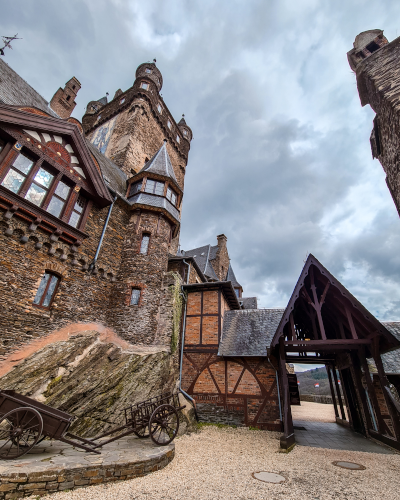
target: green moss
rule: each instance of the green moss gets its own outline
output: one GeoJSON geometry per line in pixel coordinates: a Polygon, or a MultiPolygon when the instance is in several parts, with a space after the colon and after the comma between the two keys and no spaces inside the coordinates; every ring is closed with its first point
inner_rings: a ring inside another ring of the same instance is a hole
{"type": "Polygon", "coordinates": [[[52,380],[47,387],[46,392],[45,390],[44,395],[46,398],[50,396],[52,391],[57,384],[62,380],[62,375],[60,375],[52,380]]]}
{"type": "Polygon", "coordinates": [[[171,272],[174,279],[174,284],[169,287],[171,291],[173,296],[173,323],[171,341],[171,351],[172,355],[175,352],[178,345],[182,315],[183,303],[181,284],[181,279],[179,273],[171,272]]]}
{"type": "Polygon", "coordinates": [[[218,428],[237,428],[237,426],[236,425],[232,425],[217,423],[210,423],[200,422],[202,423],[197,423],[197,427],[199,430],[203,428],[203,427],[214,426],[218,428]]]}

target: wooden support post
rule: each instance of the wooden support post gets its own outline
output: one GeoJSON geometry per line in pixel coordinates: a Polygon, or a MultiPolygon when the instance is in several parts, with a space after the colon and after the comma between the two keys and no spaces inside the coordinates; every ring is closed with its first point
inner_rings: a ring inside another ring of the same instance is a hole
{"type": "Polygon", "coordinates": [[[400,442],[400,429],[399,414],[394,407],[388,394],[386,390],[390,390],[390,386],[384,370],[381,358],[379,351],[379,337],[375,337],[373,340],[373,358],[378,371],[378,374],[382,388],[382,390],[389,413],[390,414],[393,426],[396,440],[400,442]]]}
{"type": "Polygon", "coordinates": [[[292,338],[288,340],[297,340],[297,337],[294,324],[293,311],[290,314],[290,329],[292,338]]]}
{"type": "Polygon", "coordinates": [[[368,406],[366,398],[365,390],[362,384],[361,377],[361,373],[360,364],[357,356],[353,353],[350,354],[352,360],[355,377],[355,386],[358,393],[361,401],[366,423],[367,431],[373,428],[371,417],[368,406]]]}
{"type": "Polygon", "coordinates": [[[330,365],[326,365],[326,369],[328,376],[331,393],[332,397],[333,405],[334,405],[335,417],[338,418],[339,416],[339,414],[336,399],[333,385],[331,371],[331,367],[330,365]]]}
{"type": "Polygon", "coordinates": [[[290,401],[290,397],[288,377],[286,372],[285,355],[284,338],[285,337],[281,336],[279,342],[279,363],[282,386],[283,404],[283,412],[284,434],[280,440],[281,448],[290,449],[295,443],[293,424],[291,412],[290,401]]]}
{"type": "Polygon", "coordinates": [[[335,366],[332,366],[333,377],[334,379],[336,389],[337,397],[338,395],[339,404],[341,412],[342,420],[346,420],[346,418],[343,405],[340,389],[338,383],[337,375],[335,366]]]}
{"type": "Polygon", "coordinates": [[[345,310],[349,325],[351,333],[353,338],[356,339],[358,338],[354,324],[351,312],[348,308],[348,307],[345,306],[345,310]]]}
{"type": "Polygon", "coordinates": [[[359,351],[359,355],[362,367],[364,371],[369,395],[375,414],[377,422],[378,430],[379,434],[383,434],[385,429],[385,425],[380,409],[375,390],[371,376],[366,359],[365,348],[361,348],[359,351]]]}
{"type": "Polygon", "coordinates": [[[310,270],[311,290],[312,290],[314,302],[314,306],[316,311],[320,330],[322,340],[326,340],[326,335],[324,326],[321,313],[321,306],[318,299],[316,291],[316,287],[314,281],[314,274],[312,266],[311,265],[310,270]]]}
{"type": "Polygon", "coordinates": [[[341,337],[342,339],[346,339],[346,336],[344,331],[343,324],[340,318],[336,318],[338,319],[338,323],[341,337]]]}

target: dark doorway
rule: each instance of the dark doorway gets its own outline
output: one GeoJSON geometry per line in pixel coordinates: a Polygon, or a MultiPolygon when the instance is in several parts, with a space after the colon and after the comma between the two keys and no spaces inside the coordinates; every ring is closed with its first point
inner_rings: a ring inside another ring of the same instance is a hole
{"type": "Polygon", "coordinates": [[[341,375],[343,386],[345,392],[348,405],[348,411],[349,411],[354,431],[361,433],[365,435],[365,430],[360,409],[356,392],[350,368],[345,369],[341,370],[341,375]]]}

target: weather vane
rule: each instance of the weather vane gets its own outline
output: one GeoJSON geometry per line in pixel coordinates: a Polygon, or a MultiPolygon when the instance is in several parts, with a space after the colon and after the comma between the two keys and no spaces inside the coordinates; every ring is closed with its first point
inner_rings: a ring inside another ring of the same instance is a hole
{"type": "Polygon", "coordinates": [[[9,48],[12,49],[11,42],[12,41],[18,39],[23,39],[21,38],[17,38],[18,32],[16,35],[12,37],[2,36],[2,38],[4,45],[1,49],[0,47],[0,55],[4,56],[4,50],[5,48],[9,48]]]}

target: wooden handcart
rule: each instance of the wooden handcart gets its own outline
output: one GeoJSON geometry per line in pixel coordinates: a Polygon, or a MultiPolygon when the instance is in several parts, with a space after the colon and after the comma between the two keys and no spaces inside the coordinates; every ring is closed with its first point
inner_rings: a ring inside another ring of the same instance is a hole
{"type": "Polygon", "coordinates": [[[37,444],[46,438],[58,440],[100,455],[98,449],[106,444],[128,435],[135,434],[140,438],[151,437],[154,443],[161,446],[169,445],[176,436],[179,428],[179,419],[178,412],[186,406],[180,406],[178,394],[166,393],[123,409],[125,423],[92,439],[82,438],[69,432],[69,427],[76,417],[10,390],[0,391],[0,459],[8,460],[17,458],[27,453],[37,444]]]}

